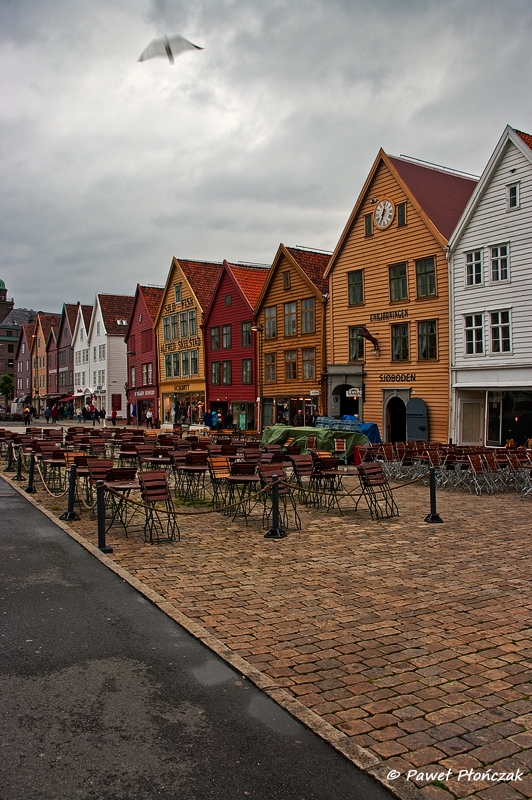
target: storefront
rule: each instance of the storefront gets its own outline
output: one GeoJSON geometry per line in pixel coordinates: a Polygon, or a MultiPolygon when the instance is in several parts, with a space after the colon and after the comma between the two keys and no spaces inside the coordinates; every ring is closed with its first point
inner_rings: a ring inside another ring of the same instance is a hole
{"type": "Polygon", "coordinates": [[[313,396],[281,397],[263,398],[263,417],[262,421],[263,427],[268,427],[275,424],[281,424],[292,425],[295,417],[301,409],[303,416],[305,425],[311,424],[319,414],[318,401],[318,396],[313,396]]]}
{"type": "Polygon", "coordinates": [[[454,432],[457,440],[460,444],[486,444],[490,446],[501,446],[512,444],[525,447],[532,438],[532,391],[524,386],[522,389],[460,390],[456,392],[456,416],[454,432]]]}
{"type": "Polygon", "coordinates": [[[163,387],[161,405],[161,422],[168,424],[202,424],[205,405],[205,391],[192,391],[187,384],[182,385],[176,384],[172,392],[164,391],[164,384],[163,387]]]}
{"type": "Polygon", "coordinates": [[[156,389],[151,389],[141,390],[130,391],[127,395],[134,400],[128,402],[127,417],[128,424],[144,425],[146,418],[146,412],[151,411],[153,415],[153,423],[155,427],[159,427],[158,411],[156,399],[156,389]]]}

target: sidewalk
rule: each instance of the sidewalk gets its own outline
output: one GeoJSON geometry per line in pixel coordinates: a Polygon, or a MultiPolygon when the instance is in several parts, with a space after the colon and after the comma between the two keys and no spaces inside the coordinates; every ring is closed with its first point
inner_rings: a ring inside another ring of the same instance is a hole
{"type": "MultiPolygon", "coordinates": [[[[111,530],[112,561],[165,600],[164,609],[234,664],[295,715],[401,796],[448,800],[454,796],[500,800],[532,797],[532,642],[532,592],[529,575],[530,502],[514,494],[478,497],[456,493],[438,493],[438,509],[443,525],[423,522],[430,509],[428,487],[414,485],[395,491],[401,517],[373,522],[365,510],[341,518],[321,512],[302,511],[302,530],[280,541],[264,540],[259,524],[238,525],[217,514],[181,518],[181,543],[147,546],[139,530],[127,539],[119,528],[111,530]],[[515,778],[507,782],[480,779],[487,769],[515,778]]],[[[96,524],[85,518],[68,526],[95,545],[96,524]]],[[[42,490],[37,497],[58,515],[66,509],[65,499],[45,498],[42,490]]]]}

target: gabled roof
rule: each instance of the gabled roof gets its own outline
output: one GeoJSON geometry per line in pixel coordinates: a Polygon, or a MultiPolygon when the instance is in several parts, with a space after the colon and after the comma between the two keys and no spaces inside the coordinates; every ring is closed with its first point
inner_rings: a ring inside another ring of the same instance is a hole
{"type": "Polygon", "coordinates": [[[61,319],[61,314],[48,314],[40,312],[38,314],[38,321],[39,321],[45,343],[47,343],[49,338],[50,333],[53,327],[55,333],[57,332],[61,319]]]}
{"type": "Polygon", "coordinates": [[[166,282],[161,301],[154,323],[156,325],[163,311],[163,303],[168,294],[171,284],[174,280],[174,270],[180,267],[200,307],[201,311],[205,312],[211,301],[214,290],[222,267],[222,263],[216,262],[192,261],[173,257],[166,282]]]}
{"type": "Polygon", "coordinates": [[[36,319],[36,312],[32,310],[13,308],[1,322],[2,327],[19,327],[36,319]]]}
{"type": "Polygon", "coordinates": [[[495,174],[510,144],[515,145],[525,159],[532,163],[532,135],[518,131],[507,125],[488,162],[449,240],[449,250],[455,249],[495,174]]]}
{"type": "Polygon", "coordinates": [[[91,319],[93,310],[93,305],[81,305],[81,311],[83,319],[85,330],[88,331],[90,324],[91,319]]]}
{"type": "Polygon", "coordinates": [[[225,274],[229,275],[239,293],[247,304],[252,314],[254,313],[255,306],[267,277],[269,269],[265,266],[245,266],[231,263],[226,260],[224,260],[211,294],[211,298],[205,311],[204,322],[209,319],[218,294],[219,288],[225,274]]]}
{"type": "Polygon", "coordinates": [[[384,164],[395,178],[412,204],[442,247],[445,247],[452,232],[477,183],[476,178],[459,174],[428,164],[424,164],[400,157],[388,156],[381,148],[338,242],[325,273],[327,278],[339,255],[364,202],[379,168],[384,164]]]}
{"type": "Polygon", "coordinates": [[[76,321],[78,308],[80,304],[78,303],[74,304],[64,303],[64,313],[68,322],[71,334],[74,329],[76,321]]]}
{"type": "Polygon", "coordinates": [[[324,296],[328,291],[328,283],[323,274],[330,260],[330,254],[308,249],[288,247],[281,243],[268,274],[256,305],[256,311],[259,309],[278,270],[281,259],[285,257],[316,291],[324,296]]]}
{"type": "Polygon", "coordinates": [[[126,333],[134,301],[134,297],[130,296],[98,294],[97,299],[101,310],[102,318],[107,334],[108,335],[117,335],[123,338],[126,333]]]}
{"type": "Polygon", "coordinates": [[[142,293],[146,307],[150,315],[152,322],[155,320],[161,302],[163,297],[164,291],[164,287],[144,286],[138,286],[142,293]]]}
{"type": "Polygon", "coordinates": [[[23,323],[21,326],[21,331],[17,345],[16,359],[19,360],[21,345],[24,341],[28,346],[28,351],[31,352],[32,342],[32,338],[35,331],[35,321],[29,323],[23,323]]]}

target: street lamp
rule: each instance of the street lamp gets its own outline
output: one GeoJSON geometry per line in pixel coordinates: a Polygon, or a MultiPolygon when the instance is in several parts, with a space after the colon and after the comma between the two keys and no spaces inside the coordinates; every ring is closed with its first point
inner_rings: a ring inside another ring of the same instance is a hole
{"type": "Polygon", "coordinates": [[[262,433],[263,423],[263,398],[262,396],[263,392],[262,369],[262,348],[264,328],[260,325],[255,325],[250,328],[254,333],[258,334],[258,391],[259,393],[257,399],[257,426],[260,435],[262,433]]]}

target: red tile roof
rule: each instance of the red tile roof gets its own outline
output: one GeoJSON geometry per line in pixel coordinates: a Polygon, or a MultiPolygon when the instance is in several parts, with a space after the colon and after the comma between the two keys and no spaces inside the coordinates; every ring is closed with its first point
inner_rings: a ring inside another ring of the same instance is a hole
{"type": "Polygon", "coordinates": [[[81,309],[85,328],[88,331],[90,324],[91,319],[93,310],[93,305],[81,305],[81,309]]]}
{"type": "Polygon", "coordinates": [[[318,289],[325,295],[328,291],[328,280],[324,279],[323,275],[331,258],[331,254],[322,253],[309,250],[305,250],[300,248],[286,247],[286,249],[318,289]]]}
{"type": "Polygon", "coordinates": [[[454,173],[432,166],[424,165],[401,158],[389,156],[390,161],[397,171],[426,214],[441,234],[448,240],[456,225],[477,183],[476,179],[454,173]]]}
{"type": "Polygon", "coordinates": [[[146,306],[150,315],[152,322],[155,320],[162,299],[164,294],[164,289],[162,288],[150,286],[139,286],[146,306]]]}
{"type": "Polygon", "coordinates": [[[58,332],[57,331],[61,320],[61,314],[48,314],[39,312],[38,317],[43,335],[45,344],[48,342],[48,338],[53,327],[54,333],[58,332]]]}
{"type": "Polygon", "coordinates": [[[529,134],[518,130],[514,129],[515,131],[522,140],[526,143],[528,147],[532,150],[532,135],[529,134]]]}
{"type": "Polygon", "coordinates": [[[178,259],[173,259],[181,268],[197,298],[202,310],[206,310],[210,302],[222,265],[221,263],[184,260],[178,259]]]}
{"type": "Polygon", "coordinates": [[[73,333],[76,324],[77,314],[79,303],[75,304],[70,304],[64,303],[64,311],[68,320],[69,325],[71,333],[73,333]]]}
{"type": "Polygon", "coordinates": [[[108,335],[118,335],[123,338],[125,336],[134,300],[133,296],[98,294],[99,303],[101,308],[103,321],[108,335]],[[125,324],[118,324],[119,319],[121,322],[125,319],[125,324]]]}
{"type": "Polygon", "coordinates": [[[269,269],[264,267],[254,267],[237,265],[225,262],[242,290],[252,309],[254,310],[260,294],[268,276],[269,269]]]}

